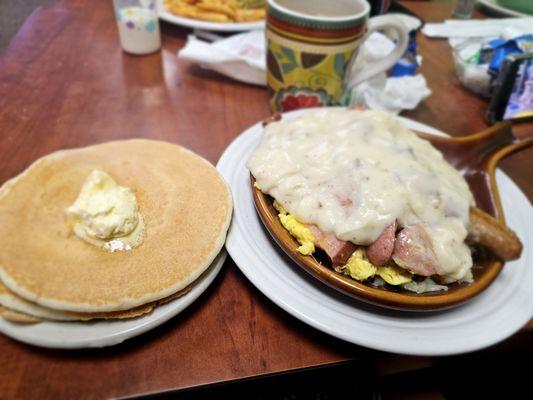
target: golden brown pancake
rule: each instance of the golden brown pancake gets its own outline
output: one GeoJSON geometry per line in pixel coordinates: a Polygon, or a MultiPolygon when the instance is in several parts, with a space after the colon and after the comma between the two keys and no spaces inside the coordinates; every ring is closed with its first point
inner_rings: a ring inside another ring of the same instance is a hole
{"type": "Polygon", "coordinates": [[[36,317],[15,311],[0,306],[0,316],[5,319],[10,321],[22,324],[31,324],[40,322],[44,321],[40,318],[36,317]]]}
{"type": "Polygon", "coordinates": [[[229,188],[213,166],[201,157],[179,146],[163,142],[144,140],[110,142],[84,148],[56,152],[38,160],[20,175],[0,187],[0,278],[9,289],[22,298],[48,308],[84,313],[107,312],[126,310],[165,298],[185,288],[204,272],[222,248],[231,217],[232,203],[229,188]],[[71,232],[66,223],[65,209],[75,200],[84,181],[93,169],[101,169],[110,174],[120,185],[134,189],[145,224],[145,240],[140,246],[129,251],[120,251],[112,253],[83,241],[71,232]]]}
{"type": "Polygon", "coordinates": [[[191,285],[163,299],[131,309],[127,310],[111,312],[89,313],[81,313],[57,310],[44,307],[24,299],[12,292],[0,281],[0,315],[6,319],[16,322],[32,323],[39,322],[46,320],[61,321],[86,321],[98,319],[124,319],[135,318],[144,315],[153,311],[156,306],[167,303],[175,299],[184,295],[190,291],[191,285]]]}

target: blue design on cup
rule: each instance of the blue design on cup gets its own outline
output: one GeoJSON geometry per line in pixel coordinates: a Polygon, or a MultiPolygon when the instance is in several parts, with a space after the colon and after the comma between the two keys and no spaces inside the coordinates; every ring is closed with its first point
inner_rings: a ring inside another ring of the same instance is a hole
{"type": "Polygon", "coordinates": [[[129,21],[126,23],[126,27],[130,29],[134,29],[135,28],[135,24],[131,21],[129,21]]]}
{"type": "Polygon", "coordinates": [[[118,11],[115,12],[115,17],[117,22],[120,22],[122,19],[121,13],[118,11]]]}
{"type": "Polygon", "coordinates": [[[154,21],[152,20],[150,20],[146,25],[145,27],[146,31],[151,32],[155,30],[156,29],[156,25],[154,21]]]}

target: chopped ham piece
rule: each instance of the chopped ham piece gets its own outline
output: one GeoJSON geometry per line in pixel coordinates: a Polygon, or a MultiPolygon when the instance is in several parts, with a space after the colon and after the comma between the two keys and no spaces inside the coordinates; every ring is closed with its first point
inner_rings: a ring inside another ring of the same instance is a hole
{"type": "Polygon", "coordinates": [[[394,249],[392,257],[396,264],[416,274],[423,276],[430,276],[437,273],[437,262],[429,236],[423,227],[417,224],[405,228],[400,231],[397,236],[394,245],[394,249]]]}
{"type": "Polygon", "coordinates": [[[375,265],[380,266],[384,265],[388,263],[393,253],[395,240],[396,226],[397,228],[396,221],[388,226],[372,244],[368,246],[367,251],[367,256],[370,262],[375,265]]]}
{"type": "Polygon", "coordinates": [[[348,241],[341,241],[332,233],[324,233],[319,228],[314,225],[305,225],[313,234],[315,238],[315,246],[323,250],[331,260],[333,266],[344,265],[353,252],[356,250],[356,245],[348,241]]]}
{"type": "Polygon", "coordinates": [[[350,110],[364,111],[368,109],[365,104],[355,104],[349,107],[350,110]]]}
{"type": "Polygon", "coordinates": [[[344,207],[352,205],[353,203],[351,199],[339,199],[339,202],[342,207],[344,207]]]}

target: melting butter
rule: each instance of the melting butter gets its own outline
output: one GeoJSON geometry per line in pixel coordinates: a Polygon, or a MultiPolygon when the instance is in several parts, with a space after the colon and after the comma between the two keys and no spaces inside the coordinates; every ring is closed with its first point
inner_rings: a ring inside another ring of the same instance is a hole
{"type": "Polygon", "coordinates": [[[144,230],[144,221],[139,209],[134,191],[130,188],[119,186],[111,176],[102,170],[95,169],[87,177],[76,200],[66,210],[69,224],[78,237],[92,244],[112,252],[119,250],[130,250],[142,242],[144,230]]]}

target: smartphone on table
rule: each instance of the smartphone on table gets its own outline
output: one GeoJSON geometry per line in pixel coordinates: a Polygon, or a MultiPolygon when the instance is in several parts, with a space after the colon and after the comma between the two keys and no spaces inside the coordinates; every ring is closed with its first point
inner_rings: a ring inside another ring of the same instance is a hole
{"type": "Polygon", "coordinates": [[[503,62],[498,75],[495,80],[490,103],[486,116],[489,123],[493,123],[504,120],[533,120],[533,53],[527,53],[525,54],[517,54],[508,56],[503,62]]]}

